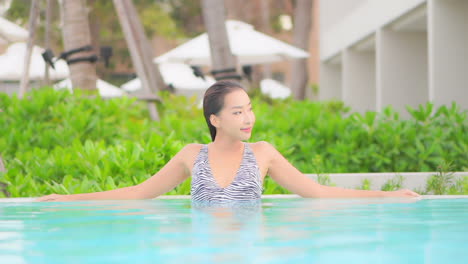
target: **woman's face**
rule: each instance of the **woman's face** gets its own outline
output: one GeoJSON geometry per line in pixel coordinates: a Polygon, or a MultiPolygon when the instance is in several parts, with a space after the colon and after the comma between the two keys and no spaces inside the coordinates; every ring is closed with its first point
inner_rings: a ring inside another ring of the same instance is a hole
{"type": "Polygon", "coordinates": [[[248,94],[243,89],[236,89],[225,96],[224,101],[224,105],[220,112],[216,115],[211,115],[211,122],[217,129],[217,134],[222,133],[234,138],[241,140],[246,140],[250,138],[255,121],[255,117],[248,94]]]}

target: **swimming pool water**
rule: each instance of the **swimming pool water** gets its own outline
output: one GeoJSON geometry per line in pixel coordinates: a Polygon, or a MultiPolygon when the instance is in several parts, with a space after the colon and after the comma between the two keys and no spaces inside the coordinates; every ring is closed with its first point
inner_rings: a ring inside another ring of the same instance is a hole
{"type": "Polygon", "coordinates": [[[0,203],[0,263],[184,263],[409,263],[468,263],[468,199],[308,199],[296,198],[284,199],[272,198],[253,203],[205,206],[191,203],[189,199],[121,201],[89,201],[38,203],[0,203]]]}

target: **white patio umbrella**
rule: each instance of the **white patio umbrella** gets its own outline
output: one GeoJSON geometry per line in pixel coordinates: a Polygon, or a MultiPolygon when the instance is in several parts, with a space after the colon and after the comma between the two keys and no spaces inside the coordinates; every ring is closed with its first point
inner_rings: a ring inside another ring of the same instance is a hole
{"type": "MultiPolygon", "coordinates": [[[[184,64],[180,63],[162,63],[158,65],[165,84],[168,85],[172,85],[176,90],[205,90],[216,81],[210,76],[205,76],[205,80],[194,75],[192,70],[189,65],[184,64]]],[[[141,89],[141,82],[139,78],[136,78],[126,83],[121,86],[122,89],[129,92],[133,92],[141,89]]]]}
{"type": "Polygon", "coordinates": [[[275,80],[271,79],[263,79],[260,83],[261,92],[271,97],[272,98],[286,98],[290,96],[291,92],[290,88],[279,82],[275,80]]]}
{"type": "MultiPolygon", "coordinates": [[[[111,84],[100,79],[98,79],[96,85],[99,92],[100,96],[105,98],[120,97],[126,94],[126,92],[111,84]]],[[[68,89],[69,91],[73,91],[71,79],[66,79],[64,80],[59,82],[54,85],[55,90],[64,89],[68,89]]]]}
{"type": "MultiPolygon", "coordinates": [[[[231,20],[227,20],[226,25],[231,51],[237,57],[239,65],[261,64],[282,61],[286,59],[302,58],[306,58],[310,55],[305,51],[257,31],[255,31],[252,25],[239,21],[231,20]]],[[[156,63],[169,62],[178,62],[193,65],[199,65],[210,66],[211,62],[208,35],[205,33],[154,59],[156,63]]]]}
{"type": "Polygon", "coordinates": [[[0,44],[12,43],[13,42],[26,41],[28,37],[28,31],[12,22],[9,21],[1,17],[0,18],[0,44]]]}
{"type": "MultiPolygon", "coordinates": [[[[22,42],[16,43],[9,46],[6,52],[0,56],[0,80],[16,81],[21,80],[24,68],[24,57],[26,53],[26,43],[22,42]]],[[[29,73],[29,80],[39,80],[44,78],[45,64],[41,54],[44,50],[38,46],[34,46],[32,52],[29,73]]],[[[61,60],[55,62],[55,70],[51,68],[49,72],[50,79],[54,80],[63,79],[69,76],[69,71],[68,66],[65,61],[61,60]]]]}

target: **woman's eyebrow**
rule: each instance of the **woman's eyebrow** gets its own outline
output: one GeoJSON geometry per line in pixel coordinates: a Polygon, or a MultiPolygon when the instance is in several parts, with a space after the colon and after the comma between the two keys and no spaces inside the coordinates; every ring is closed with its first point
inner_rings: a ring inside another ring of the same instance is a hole
{"type": "MultiPolygon", "coordinates": [[[[235,109],[238,108],[242,109],[244,107],[242,106],[233,106],[235,107],[231,107],[231,109],[235,109]]],[[[251,105],[251,103],[250,101],[247,105],[247,106],[250,105],[251,105]]]]}

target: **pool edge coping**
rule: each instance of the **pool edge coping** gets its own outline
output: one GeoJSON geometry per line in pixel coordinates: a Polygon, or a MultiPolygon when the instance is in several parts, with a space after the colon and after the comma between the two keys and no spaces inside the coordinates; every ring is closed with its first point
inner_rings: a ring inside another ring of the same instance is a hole
{"type": "MultiPolygon", "coordinates": [[[[468,195],[422,195],[421,199],[427,200],[428,199],[468,199],[468,195]]],[[[0,203],[13,202],[19,202],[17,203],[25,202],[23,203],[29,202],[33,202],[38,197],[19,197],[17,198],[0,198],[0,203]]],[[[281,199],[296,198],[300,198],[300,195],[290,194],[280,194],[276,195],[262,195],[262,199],[275,199],[279,198],[281,199]]],[[[164,195],[158,197],[152,200],[163,199],[189,199],[192,197],[189,195],[164,195]]]]}

